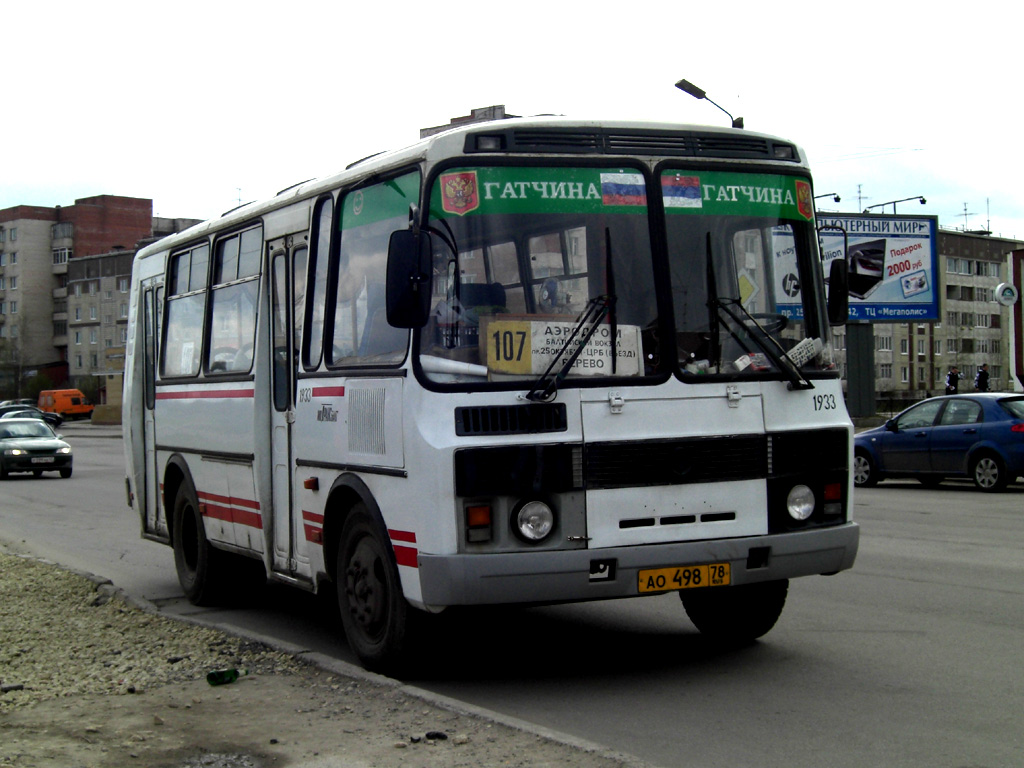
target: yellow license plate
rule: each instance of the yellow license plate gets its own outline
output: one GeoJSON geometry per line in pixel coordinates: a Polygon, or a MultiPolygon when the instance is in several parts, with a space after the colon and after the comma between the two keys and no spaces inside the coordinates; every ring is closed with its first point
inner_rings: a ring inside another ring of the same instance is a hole
{"type": "Polygon", "coordinates": [[[730,564],[726,563],[641,570],[638,575],[638,592],[643,593],[661,592],[704,587],[725,586],[730,584],[730,564]]]}

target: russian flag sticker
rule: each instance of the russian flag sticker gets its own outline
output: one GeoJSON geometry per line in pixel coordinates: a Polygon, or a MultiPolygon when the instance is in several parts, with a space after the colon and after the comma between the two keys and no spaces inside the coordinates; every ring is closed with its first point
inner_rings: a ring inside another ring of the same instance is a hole
{"type": "Polygon", "coordinates": [[[606,205],[618,205],[641,206],[646,205],[646,193],[644,181],[642,174],[636,173],[600,173],[602,201],[606,205]]]}

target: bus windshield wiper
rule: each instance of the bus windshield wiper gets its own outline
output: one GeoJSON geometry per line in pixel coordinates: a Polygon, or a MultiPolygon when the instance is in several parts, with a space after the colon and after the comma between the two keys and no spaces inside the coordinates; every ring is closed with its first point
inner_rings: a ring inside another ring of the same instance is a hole
{"type": "MultiPolygon", "coordinates": [[[[615,301],[615,297],[607,294],[590,299],[577,321],[576,325],[558,350],[548,367],[525,396],[526,399],[536,402],[546,402],[553,396],[575,362],[596,331],[599,325],[608,314],[615,301]],[[564,357],[564,362],[553,376],[552,373],[564,357]],[[570,354],[566,358],[566,352],[573,348],[570,354]]],[[[617,350],[613,341],[612,354],[616,356],[617,350]]]]}
{"type": "Polygon", "coordinates": [[[719,329],[723,314],[729,319],[725,322],[730,334],[742,347],[746,347],[739,338],[734,328],[743,329],[745,325],[743,318],[732,308],[736,307],[755,328],[744,334],[753,341],[786,377],[789,381],[791,389],[814,389],[813,385],[803,374],[799,366],[793,362],[774,338],[764,328],[742,305],[738,299],[723,299],[718,296],[713,257],[711,233],[708,231],[706,242],[706,260],[709,315],[713,356],[716,364],[720,363],[721,348],[719,338],[719,329]]]}
{"type": "Polygon", "coordinates": [[[804,376],[800,367],[787,354],[775,338],[769,334],[753,315],[746,310],[738,299],[717,299],[717,307],[729,316],[737,326],[743,327],[745,318],[755,328],[747,335],[786,376],[793,389],[814,389],[813,384],[804,376]],[[743,317],[734,312],[733,308],[737,308],[743,317]]]}

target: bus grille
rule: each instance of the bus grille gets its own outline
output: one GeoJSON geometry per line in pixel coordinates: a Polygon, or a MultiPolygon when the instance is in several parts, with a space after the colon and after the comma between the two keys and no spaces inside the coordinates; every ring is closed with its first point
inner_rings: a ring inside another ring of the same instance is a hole
{"type": "Polygon", "coordinates": [[[768,441],[765,435],[753,435],[638,442],[634,443],[598,443],[586,447],[585,476],[588,489],[601,489],[716,482],[763,478],[768,475],[768,441]]]}
{"type": "Polygon", "coordinates": [[[456,434],[460,436],[482,436],[528,434],[558,432],[567,431],[566,404],[541,404],[533,404],[506,406],[459,407],[455,411],[455,420],[456,434]]]}

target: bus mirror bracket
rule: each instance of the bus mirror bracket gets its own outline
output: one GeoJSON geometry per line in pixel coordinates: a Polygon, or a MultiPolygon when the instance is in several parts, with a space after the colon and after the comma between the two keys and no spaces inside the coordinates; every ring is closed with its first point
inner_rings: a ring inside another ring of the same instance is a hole
{"type": "Polygon", "coordinates": [[[828,318],[831,326],[844,326],[848,319],[849,306],[848,266],[845,259],[837,258],[832,260],[830,268],[829,279],[828,308],[828,318]]]}
{"type": "Polygon", "coordinates": [[[387,321],[392,327],[413,329],[424,327],[429,315],[432,251],[430,234],[418,229],[397,230],[392,233],[389,243],[386,282],[386,299],[387,321]]]}

